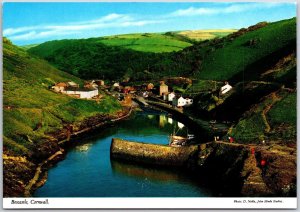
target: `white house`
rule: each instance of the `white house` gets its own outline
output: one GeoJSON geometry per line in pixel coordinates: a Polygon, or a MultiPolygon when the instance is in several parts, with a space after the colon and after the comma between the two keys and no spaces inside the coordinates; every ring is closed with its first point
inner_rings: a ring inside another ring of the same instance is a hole
{"type": "Polygon", "coordinates": [[[181,107],[186,105],[186,99],[185,99],[182,97],[180,97],[177,102],[177,107],[181,107]]]}
{"type": "Polygon", "coordinates": [[[173,92],[172,92],[168,94],[168,101],[173,101],[174,97],[175,97],[175,93],[173,92]]]}
{"type": "Polygon", "coordinates": [[[225,81],[225,85],[221,87],[220,92],[222,95],[226,93],[232,89],[232,86],[228,84],[230,83],[226,82],[225,81]]]}
{"type": "Polygon", "coordinates": [[[162,94],[163,100],[166,101],[168,100],[168,96],[169,94],[170,93],[166,92],[162,94]]]}
{"type": "Polygon", "coordinates": [[[179,122],[177,123],[179,128],[182,129],[185,125],[183,123],[179,122]]]}
{"type": "Polygon", "coordinates": [[[193,103],[193,99],[187,98],[186,99],[186,105],[192,105],[193,103]]]}
{"type": "Polygon", "coordinates": [[[115,82],[113,85],[113,87],[119,87],[120,86],[119,82],[115,82]]]}
{"type": "Polygon", "coordinates": [[[98,95],[98,89],[92,88],[79,88],[73,87],[69,87],[67,88],[62,92],[68,95],[73,96],[84,99],[90,99],[98,95]]]}

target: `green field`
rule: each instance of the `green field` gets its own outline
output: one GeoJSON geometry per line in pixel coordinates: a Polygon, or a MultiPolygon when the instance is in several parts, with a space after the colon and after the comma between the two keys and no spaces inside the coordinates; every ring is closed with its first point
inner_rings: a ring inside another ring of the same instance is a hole
{"type": "Polygon", "coordinates": [[[177,32],[180,35],[182,35],[194,40],[200,41],[223,37],[228,35],[232,33],[238,31],[234,29],[212,29],[210,30],[189,30],[177,32]]]}
{"type": "Polygon", "coordinates": [[[119,35],[111,36],[100,38],[94,41],[102,43],[106,45],[117,46],[126,48],[138,51],[149,52],[153,52],[157,53],[164,52],[169,52],[182,50],[184,48],[192,45],[191,43],[179,40],[175,37],[162,34],[150,33],[146,33],[142,34],[135,34],[119,35]]]}
{"type": "Polygon", "coordinates": [[[4,38],[3,53],[3,62],[4,66],[3,75],[3,103],[4,107],[3,114],[4,149],[12,154],[29,154],[39,143],[51,139],[48,134],[56,131],[62,128],[64,123],[74,123],[75,125],[86,118],[98,114],[106,114],[114,112],[120,109],[119,103],[114,99],[103,94],[104,98],[99,104],[94,101],[75,99],[62,94],[55,93],[49,90],[49,86],[56,82],[67,81],[71,80],[76,82],[82,84],[82,80],[69,74],[60,71],[52,67],[45,61],[32,57],[23,50],[11,44],[8,40],[4,38]],[[35,128],[40,125],[38,129],[35,128]]]}

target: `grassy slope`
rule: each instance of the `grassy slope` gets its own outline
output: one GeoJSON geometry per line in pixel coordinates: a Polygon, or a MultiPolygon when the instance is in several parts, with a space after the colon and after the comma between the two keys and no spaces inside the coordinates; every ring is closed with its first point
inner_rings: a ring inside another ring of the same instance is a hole
{"type": "Polygon", "coordinates": [[[157,53],[164,52],[169,52],[182,50],[184,48],[192,45],[191,43],[184,41],[179,40],[175,37],[162,34],[150,33],[145,33],[143,34],[132,34],[122,35],[110,36],[102,38],[98,40],[95,40],[95,42],[99,42],[108,45],[123,47],[134,50],[138,51],[149,52],[153,52],[157,53]]]}
{"type": "Polygon", "coordinates": [[[181,50],[186,47],[193,45],[187,41],[183,41],[175,36],[170,36],[161,34],[149,33],[144,34],[131,34],[110,36],[104,37],[84,39],[76,39],[78,40],[70,39],[58,40],[50,41],[46,42],[41,45],[34,46],[31,51],[37,54],[43,58],[48,56],[58,49],[62,48],[67,47],[72,43],[76,41],[83,41],[87,42],[91,44],[95,44],[99,43],[104,44],[110,46],[122,47],[128,49],[145,52],[152,52],[156,53],[177,51],[181,50]]]}
{"type": "Polygon", "coordinates": [[[107,95],[99,105],[95,102],[71,98],[61,94],[56,94],[47,88],[55,82],[71,80],[81,83],[80,79],[69,74],[60,71],[52,67],[45,61],[29,56],[26,52],[19,48],[12,45],[5,38],[3,48],[4,65],[3,76],[3,100],[4,108],[3,113],[4,149],[9,151],[12,154],[29,154],[36,144],[48,138],[47,133],[53,132],[62,128],[63,123],[69,122],[77,122],[82,120],[87,117],[100,113],[109,113],[120,109],[119,104],[109,97],[107,95]],[[34,130],[39,123],[42,127],[35,131],[34,130]]]}
{"type": "Polygon", "coordinates": [[[232,41],[228,41],[228,39],[224,39],[223,46],[222,48],[216,48],[216,45],[203,47],[202,53],[204,56],[200,72],[197,75],[197,77],[203,79],[228,80],[236,74],[243,71],[248,66],[254,63],[258,60],[282,48],[291,43],[296,41],[296,18],[271,23],[264,27],[254,31],[249,32],[241,36],[236,38],[232,41]],[[246,44],[251,40],[257,39],[257,43],[251,47],[246,44]],[[205,51],[209,51],[211,52],[205,56],[205,51]]]}
{"type": "Polygon", "coordinates": [[[276,141],[280,140],[280,142],[285,143],[294,142],[296,138],[296,120],[297,116],[296,109],[296,92],[289,92],[282,89],[282,90],[272,93],[266,97],[259,103],[250,109],[231,131],[229,135],[234,137],[240,142],[260,142],[263,140],[276,141]]]}
{"type": "Polygon", "coordinates": [[[36,46],[40,44],[30,44],[21,46],[19,47],[25,50],[27,50],[36,46]]]}

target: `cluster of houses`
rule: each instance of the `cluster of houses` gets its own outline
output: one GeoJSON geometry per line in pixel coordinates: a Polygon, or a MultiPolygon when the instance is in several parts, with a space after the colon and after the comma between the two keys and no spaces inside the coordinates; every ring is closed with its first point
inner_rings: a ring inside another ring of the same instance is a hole
{"type": "Polygon", "coordinates": [[[188,106],[193,104],[193,99],[185,97],[185,98],[181,95],[176,94],[173,92],[169,92],[169,88],[168,87],[164,82],[165,81],[161,81],[159,89],[159,93],[162,97],[164,101],[167,101],[172,104],[173,107],[181,107],[188,106]]]}
{"type": "MultiPolygon", "coordinates": [[[[176,94],[173,92],[169,92],[168,87],[168,86],[162,81],[159,88],[159,95],[162,96],[163,100],[166,101],[167,101],[172,104],[173,107],[182,107],[189,106],[193,104],[193,99],[186,97],[182,97],[184,96],[176,94]]],[[[220,88],[219,93],[220,95],[224,95],[229,92],[232,88],[232,86],[227,82],[225,82],[225,85],[220,88]]]]}
{"type": "MultiPolygon", "coordinates": [[[[139,85],[130,86],[117,82],[113,83],[110,88],[114,92],[119,95],[119,101],[124,100],[127,94],[136,94],[140,96],[147,97],[151,93],[155,93],[161,97],[164,101],[169,103],[174,107],[179,107],[179,108],[192,105],[193,103],[193,99],[188,97],[184,97],[183,95],[179,94],[175,94],[174,92],[170,92],[168,85],[166,85],[164,81],[161,81],[159,86],[156,86],[152,83],[146,83],[139,85]]],[[[83,87],[81,87],[76,83],[72,81],[66,82],[60,82],[51,87],[54,91],[78,98],[87,99],[97,98],[99,95],[98,89],[100,85],[103,88],[109,88],[109,86],[105,86],[104,80],[92,80],[85,82],[83,87]]],[[[232,89],[232,86],[227,82],[225,82],[225,85],[220,88],[219,93],[220,95],[224,95],[232,89]]]]}
{"type": "Polygon", "coordinates": [[[104,81],[102,80],[94,80],[90,81],[86,81],[84,85],[85,86],[81,88],[78,84],[72,81],[66,82],[60,82],[51,87],[55,92],[66,94],[73,97],[85,99],[91,99],[96,97],[99,95],[98,88],[100,86],[104,86],[104,81]]]}
{"type": "Polygon", "coordinates": [[[120,92],[126,94],[130,93],[134,93],[143,91],[144,92],[148,91],[149,92],[154,90],[155,88],[154,84],[150,83],[145,83],[141,85],[136,85],[130,86],[123,83],[116,82],[112,84],[111,90],[112,90],[120,92]]]}

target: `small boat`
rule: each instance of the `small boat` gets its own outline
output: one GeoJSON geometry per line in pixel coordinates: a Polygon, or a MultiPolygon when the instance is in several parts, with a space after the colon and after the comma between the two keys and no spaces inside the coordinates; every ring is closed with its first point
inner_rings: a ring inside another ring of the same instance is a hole
{"type": "Polygon", "coordinates": [[[89,145],[87,144],[83,144],[85,145],[77,146],[76,148],[77,150],[82,151],[87,151],[89,149],[89,145]]]}
{"type": "Polygon", "coordinates": [[[188,134],[187,137],[188,140],[194,139],[194,135],[192,134],[188,134]]]}
{"type": "Polygon", "coordinates": [[[217,123],[216,122],[216,120],[212,120],[208,123],[213,124],[217,123]]]}

